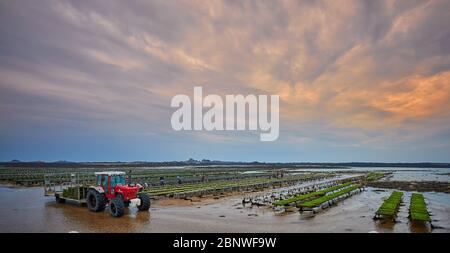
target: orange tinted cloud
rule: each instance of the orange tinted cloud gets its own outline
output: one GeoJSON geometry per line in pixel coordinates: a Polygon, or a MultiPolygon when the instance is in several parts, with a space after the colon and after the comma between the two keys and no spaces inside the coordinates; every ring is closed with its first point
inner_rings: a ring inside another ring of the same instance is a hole
{"type": "Polygon", "coordinates": [[[394,82],[391,82],[380,86],[386,89],[385,93],[377,99],[370,99],[369,105],[380,110],[392,113],[397,120],[401,121],[411,119],[418,119],[435,116],[440,117],[448,116],[450,109],[450,71],[446,71],[427,77],[417,75],[394,82]],[[392,88],[399,91],[388,92],[392,88]]]}
{"type": "MultiPolygon", "coordinates": [[[[437,130],[435,119],[449,124],[450,21],[448,0],[313,1],[139,1],[128,3],[113,1],[106,8],[94,2],[64,1],[55,2],[44,0],[38,5],[27,5],[20,1],[5,2],[2,6],[1,26],[0,73],[0,88],[3,94],[15,94],[14,100],[8,96],[0,101],[0,109],[4,115],[18,115],[25,118],[32,114],[40,114],[57,104],[58,110],[48,118],[66,117],[91,127],[105,114],[110,120],[105,126],[133,122],[133,131],[159,133],[169,133],[170,98],[177,94],[192,94],[193,86],[202,86],[205,94],[280,94],[281,138],[313,144],[325,136],[335,146],[342,140],[355,140],[342,146],[359,146],[375,141],[380,142],[403,138],[404,133],[396,134],[395,129],[410,129],[410,136],[420,136],[424,133],[443,134],[450,131],[443,122],[437,130]],[[41,29],[31,29],[38,23],[41,29]],[[310,128],[303,133],[306,123],[310,128]]],[[[223,140],[212,136],[211,142],[223,140]]]]}

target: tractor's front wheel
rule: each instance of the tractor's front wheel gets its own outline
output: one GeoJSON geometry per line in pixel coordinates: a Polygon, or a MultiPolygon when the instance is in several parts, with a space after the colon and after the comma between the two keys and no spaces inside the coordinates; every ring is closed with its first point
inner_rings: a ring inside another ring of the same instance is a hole
{"type": "Polygon", "coordinates": [[[111,199],[109,206],[110,206],[110,211],[112,216],[115,217],[120,217],[124,215],[124,211],[125,207],[123,199],[119,197],[120,198],[117,198],[111,199]]]}
{"type": "Polygon", "coordinates": [[[93,212],[97,212],[105,210],[106,202],[105,196],[94,189],[89,189],[86,196],[86,200],[88,209],[93,212]]]}
{"type": "Polygon", "coordinates": [[[138,210],[141,211],[148,211],[150,207],[150,199],[149,195],[148,195],[144,193],[140,193],[138,196],[138,197],[140,200],[140,205],[137,206],[138,210]]]}

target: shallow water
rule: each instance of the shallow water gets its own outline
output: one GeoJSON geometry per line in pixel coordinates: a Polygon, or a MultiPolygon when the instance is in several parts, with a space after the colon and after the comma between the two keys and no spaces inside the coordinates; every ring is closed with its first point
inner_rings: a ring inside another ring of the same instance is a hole
{"type": "Polygon", "coordinates": [[[392,172],[392,176],[387,180],[398,181],[431,181],[450,182],[450,168],[403,168],[375,167],[348,167],[350,168],[330,169],[294,169],[290,171],[304,172],[308,171],[323,172],[344,172],[381,171],[392,172]]]}
{"type": "MultiPolygon", "coordinates": [[[[71,231],[86,232],[361,232],[365,233],[370,231],[387,232],[429,232],[429,228],[411,227],[407,218],[408,194],[404,196],[405,204],[399,212],[399,222],[394,223],[381,224],[372,220],[374,214],[384,197],[388,196],[391,191],[380,191],[370,188],[361,193],[343,201],[336,206],[327,209],[312,218],[306,218],[297,212],[280,215],[275,214],[269,207],[243,207],[241,203],[242,196],[227,197],[208,203],[198,203],[186,206],[181,205],[161,206],[156,202],[148,212],[137,212],[136,208],[127,209],[125,216],[120,218],[114,218],[110,216],[108,210],[98,213],[89,212],[86,207],[81,207],[71,204],[56,204],[53,197],[44,197],[42,188],[27,188],[21,189],[0,187],[0,232],[67,232],[71,231]]],[[[433,216],[433,225],[443,227],[430,232],[450,232],[450,193],[424,193],[433,216]]]]}

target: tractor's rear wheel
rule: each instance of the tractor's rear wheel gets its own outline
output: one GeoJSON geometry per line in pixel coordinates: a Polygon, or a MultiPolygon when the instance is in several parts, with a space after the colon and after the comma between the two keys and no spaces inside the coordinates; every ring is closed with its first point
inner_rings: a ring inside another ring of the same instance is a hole
{"type": "Polygon", "coordinates": [[[141,211],[145,211],[149,210],[151,204],[149,195],[148,195],[144,193],[140,193],[138,196],[138,197],[140,200],[140,205],[137,206],[138,210],[141,211]]]}
{"type": "Polygon", "coordinates": [[[120,217],[124,215],[124,210],[125,208],[123,199],[119,197],[120,198],[117,198],[111,199],[109,206],[110,206],[110,212],[113,217],[120,217]]]}
{"type": "Polygon", "coordinates": [[[105,210],[106,202],[105,196],[94,189],[89,189],[86,196],[86,200],[88,209],[93,212],[97,212],[105,210]]]}

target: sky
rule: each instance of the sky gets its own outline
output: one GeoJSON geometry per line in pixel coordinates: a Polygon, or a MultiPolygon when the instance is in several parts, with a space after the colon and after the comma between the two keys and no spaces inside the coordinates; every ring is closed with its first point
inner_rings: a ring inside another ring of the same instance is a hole
{"type": "Polygon", "coordinates": [[[0,0],[0,162],[15,159],[26,161],[42,160],[47,161],[165,161],[195,159],[239,161],[294,162],[346,162],[351,161],[396,162],[450,162],[450,14],[450,0],[394,0],[274,1],[270,0],[248,1],[172,1],[134,0],[128,1],[0,0]],[[280,133],[277,141],[261,142],[256,131],[174,131],[169,122],[174,109],[170,105],[172,97],[178,94],[193,96],[193,86],[202,86],[204,94],[280,95],[280,133]]]}

